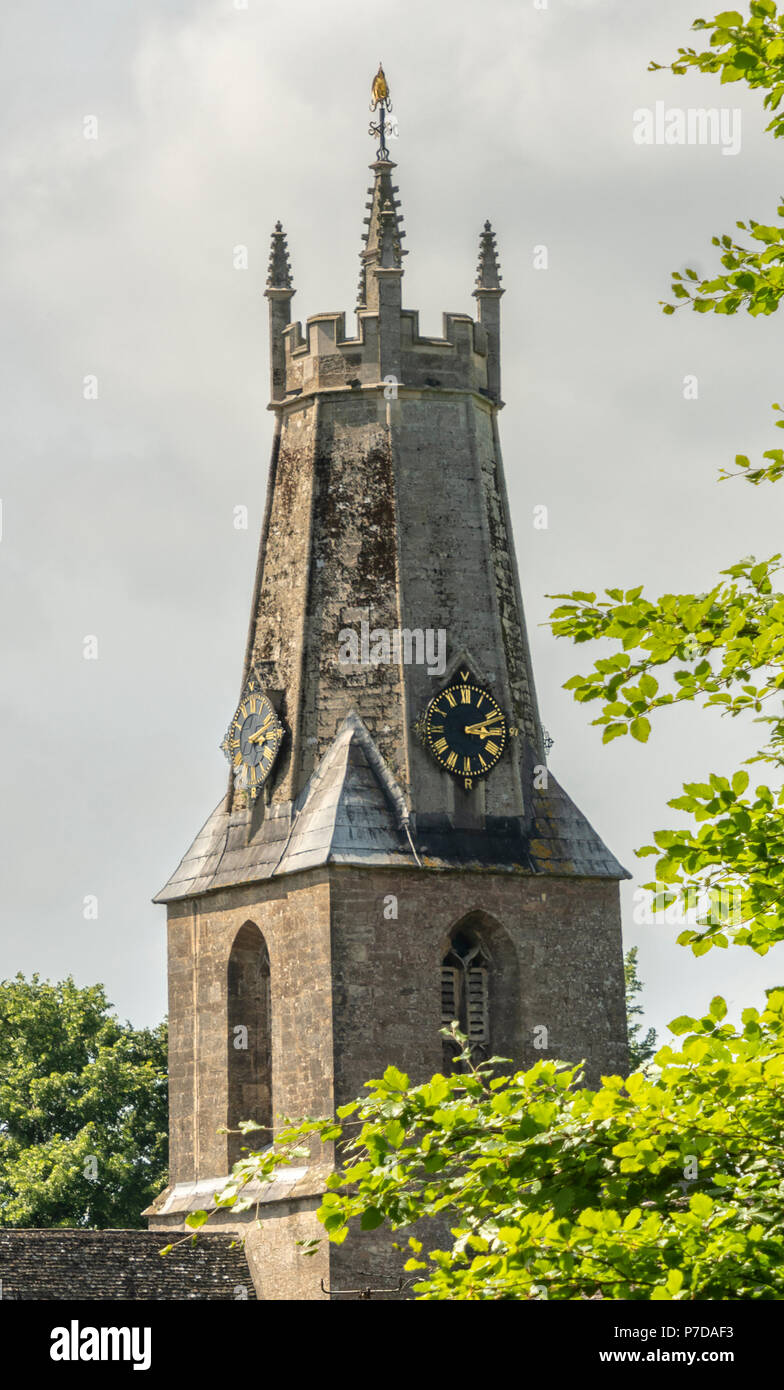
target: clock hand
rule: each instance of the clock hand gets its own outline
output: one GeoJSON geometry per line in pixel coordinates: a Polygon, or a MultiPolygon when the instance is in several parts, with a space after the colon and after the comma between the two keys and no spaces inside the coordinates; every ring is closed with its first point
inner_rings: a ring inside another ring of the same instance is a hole
{"type": "Polygon", "coordinates": [[[263,725],[253,734],[248,737],[248,742],[251,744],[255,744],[266,739],[267,736],[270,731],[266,728],[266,724],[270,721],[265,721],[265,725],[263,725]]]}
{"type": "Polygon", "coordinates": [[[492,722],[497,732],[499,728],[497,721],[503,719],[503,715],[491,715],[486,719],[476,724],[465,726],[464,733],[469,734],[476,734],[480,736],[486,736],[494,730],[488,729],[488,725],[492,722]]]}

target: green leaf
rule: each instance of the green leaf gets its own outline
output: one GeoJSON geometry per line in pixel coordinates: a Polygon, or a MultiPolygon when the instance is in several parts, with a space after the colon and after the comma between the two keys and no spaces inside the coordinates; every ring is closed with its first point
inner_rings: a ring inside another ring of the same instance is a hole
{"type": "Polygon", "coordinates": [[[185,1224],[191,1229],[198,1229],[204,1225],[208,1219],[208,1213],[204,1210],[198,1210],[188,1213],[185,1219],[185,1224]]]}
{"type": "Polygon", "coordinates": [[[399,1091],[406,1091],[409,1085],[409,1078],[395,1067],[391,1065],[386,1068],[383,1077],[384,1082],[389,1089],[399,1091]]]}
{"type": "Polygon", "coordinates": [[[399,1148],[405,1137],[405,1127],[399,1120],[395,1119],[387,1125],[384,1131],[385,1136],[390,1144],[394,1148],[399,1148]]]}
{"type": "Polygon", "coordinates": [[[715,996],[711,1001],[709,1008],[710,1014],[712,1017],[720,1021],[727,1015],[727,1007],[724,999],[720,996],[715,996]]]}
{"type": "Polygon", "coordinates": [[[682,1015],[671,1021],[668,1025],[670,1031],[677,1035],[681,1035],[694,1029],[696,1020],[686,1015],[682,1015]]]}
{"type": "Polygon", "coordinates": [[[649,736],[651,727],[648,719],[642,716],[638,716],[631,721],[630,730],[632,737],[641,742],[646,742],[649,736]]]}
{"type": "Polygon", "coordinates": [[[624,722],[616,722],[609,725],[605,728],[603,733],[602,742],[606,743],[622,735],[626,734],[628,725],[624,722]]]}
{"type": "Polygon", "coordinates": [[[697,1193],[691,1196],[689,1204],[690,1209],[693,1214],[701,1219],[705,1219],[710,1216],[713,1211],[714,1204],[710,1197],[702,1193],[697,1193]]]}
{"type": "Polygon", "coordinates": [[[318,1217],[325,1229],[331,1236],[337,1231],[344,1226],[345,1220],[342,1210],[336,1210],[332,1208],[326,1208],[321,1207],[318,1212],[318,1217]]]}
{"type": "Polygon", "coordinates": [[[382,1212],[376,1207],[370,1206],[363,1211],[360,1224],[362,1230],[373,1230],[383,1224],[384,1216],[382,1212]]]}

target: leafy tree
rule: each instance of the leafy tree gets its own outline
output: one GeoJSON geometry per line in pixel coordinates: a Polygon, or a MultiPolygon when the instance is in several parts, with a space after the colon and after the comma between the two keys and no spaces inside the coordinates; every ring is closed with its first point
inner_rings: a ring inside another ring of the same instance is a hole
{"type": "MultiPolygon", "coordinates": [[[[719,73],[722,84],[743,81],[751,88],[764,90],[764,108],[775,113],[766,128],[778,139],[784,135],[784,17],[773,0],[753,0],[747,20],[738,10],[723,11],[710,20],[696,19],[691,29],[709,34],[708,49],[680,48],[676,59],[666,66],[677,76],[694,69],[709,74],[719,73]]],[[[712,244],[719,248],[722,271],[703,278],[692,268],[672,273],[672,292],[676,302],[662,305],[667,315],[689,303],[695,312],[731,315],[745,309],[753,317],[777,312],[784,294],[784,226],[749,218],[735,224],[755,245],[750,245],[727,233],[713,235],[712,244]]],[[[784,451],[773,447],[762,454],[769,463],[753,467],[747,455],[736,455],[737,473],[722,471],[723,478],[741,475],[752,484],[779,480],[784,474],[784,451]]],[[[775,216],[784,219],[784,202],[779,198],[775,216]]],[[[650,70],[660,70],[663,65],[651,62],[650,70]]],[[[776,426],[784,429],[784,418],[777,419],[776,426]]],[[[781,405],[774,404],[773,409],[781,413],[781,405]]]]}
{"type": "MultiPolygon", "coordinates": [[[[370,1095],[342,1108],[336,1117],[287,1126],[273,1147],[240,1162],[217,1205],[242,1208],[246,1184],[298,1159],[314,1136],[337,1144],[340,1157],[319,1215],[330,1241],[342,1242],[353,1224],[404,1230],[423,1218],[446,1217],[454,1235],[450,1250],[424,1252],[418,1237],[413,1243],[414,1291],[423,1299],[784,1299],[784,989],[774,989],[762,1013],[747,1007],[737,1025],[726,1022],[726,1004],[717,996],[703,1018],[679,1017],[669,1026],[681,1044],[662,1047],[646,1070],[603,1079],[598,1091],[582,1087],[579,1067],[543,1060],[526,1072],[498,1076],[499,1058],[475,1067],[462,1038],[464,1071],[417,1086],[393,1067],[367,1086],[370,1095]]],[[[657,832],[639,854],[657,856],[656,904],[699,908],[698,921],[677,938],[699,956],[714,947],[745,946],[762,955],[784,936],[784,712],[784,596],[777,588],[781,555],[759,561],[746,557],[725,568],[706,592],[647,597],[642,586],[558,595],[551,630],[580,644],[601,639],[612,643],[612,651],[566,684],[580,703],[599,702],[603,742],[627,735],[645,743],[660,709],[689,700],[729,718],[753,719],[766,734],[744,768],[685,785],[669,806],[691,816],[689,827],[657,832]],[[750,790],[749,765],[761,764],[768,778],[750,790]]],[[[692,25],[710,34],[708,50],[680,49],[670,69],[679,75],[693,68],[762,89],[776,139],[784,134],[784,19],[773,0],[753,0],[747,20],[735,9],[692,25]]],[[[699,312],[771,314],[784,298],[784,229],[750,220],[739,225],[756,247],[714,236],[724,273],[703,281],[694,270],[673,274],[674,298],[699,312]]],[[[784,451],[769,450],[761,467],[738,455],[734,474],[756,485],[784,477],[784,451]]],[[[189,1219],[195,1229],[208,1218],[203,1211],[189,1219]]]]}
{"type": "MultiPolygon", "coordinates": [[[[310,1120],[283,1130],[274,1147],[241,1161],[217,1205],[240,1210],[253,1207],[243,1190],[250,1179],[270,1179],[280,1166],[300,1161],[312,1136],[342,1145],[343,1161],[330,1179],[319,1217],[331,1242],[342,1243],[354,1222],[367,1231],[385,1223],[396,1232],[429,1218],[447,1219],[454,1238],[451,1249],[423,1251],[422,1239],[409,1237],[414,1293],[424,1300],[549,1299],[703,1300],[784,1298],[784,1158],[782,1147],[784,1052],[784,990],[771,991],[764,1011],[746,1009],[738,1029],[725,1021],[726,1005],[717,996],[703,1018],[681,1017],[670,1026],[682,1042],[659,1049],[654,1070],[604,1078],[598,1091],[580,1086],[580,1068],[548,1060],[513,1075],[497,1076],[499,1058],[476,1066],[461,1034],[463,1071],[416,1086],[393,1066],[367,1085],[369,1096],[341,1108],[335,1120],[310,1120]]],[[[203,1211],[187,1219],[196,1229],[208,1219],[203,1211]]]]}
{"type": "MultiPolygon", "coordinates": [[[[599,701],[602,712],[592,721],[603,728],[603,742],[628,734],[643,742],[649,737],[651,715],[666,705],[698,701],[730,718],[752,718],[768,735],[746,765],[761,764],[773,774],[773,786],[762,780],[749,792],[749,772],[744,768],[727,775],[712,772],[704,781],[686,784],[669,805],[692,816],[693,827],[659,831],[639,855],[657,855],[656,907],[679,900],[687,910],[702,903],[696,930],[686,929],[677,939],[698,954],[733,941],[763,953],[784,936],[784,788],[780,780],[784,754],[784,595],[779,588],[781,554],[759,561],[746,557],[725,568],[707,592],[647,598],[642,587],[605,589],[602,597],[584,590],[554,596],[562,602],[550,617],[553,632],[579,643],[608,638],[618,649],[566,683],[580,702],[599,701]]],[[[784,134],[784,19],[773,0],[753,0],[747,20],[736,10],[723,11],[712,20],[695,20],[693,30],[710,34],[708,49],[681,48],[669,68],[680,76],[692,68],[765,90],[764,105],[775,113],[768,127],[777,139],[784,134]]],[[[680,306],[689,302],[697,312],[768,314],[777,311],[784,291],[784,229],[752,221],[740,224],[760,249],[739,246],[727,235],[713,237],[726,273],[702,281],[694,270],[673,274],[673,292],[680,306]]],[[[756,485],[784,476],[784,450],[766,450],[767,465],[753,466],[747,455],[737,455],[735,472],[722,471],[722,480],[739,476],[756,485]]]]}
{"type": "MultiPolygon", "coordinates": [[[[768,561],[743,560],[723,572],[727,577],[702,594],[668,594],[650,601],[639,586],[631,590],[607,589],[603,598],[583,590],[554,596],[562,600],[551,616],[552,631],[580,643],[604,637],[618,646],[618,651],[597,660],[591,672],[572,677],[566,684],[579,702],[601,702],[601,713],[591,722],[603,728],[603,743],[627,734],[647,742],[653,712],[678,703],[698,701],[730,718],[751,717],[768,728],[768,739],[747,763],[762,763],[780,772],[784,742],[781,691],[784,686],[784,596],[772,586],[780,568],[777,555],[768,561]]],[[[692,814],[695,826],[655,832],[653,845],[641,848],[639,855],[658,855],[655,881],[644,886],[654,891],[663,884],[655,903],[658,909],[679,898],[688,911],[705,902],[696,930],[687,928],[677,939],[699,955],[715,946],[726,947],[730,939],[763,953],[784,934],[784,789],[760,782],[748,796],[749,774],[744,768],[725,776],[711,772],[703,782],[687,783],[669,805],[692,814]]]]}
{"type": "Polygon", "coordinates": [[[656,1030],[651,1026],[643,1037],[639,1036],[642,1025],[637,1021],[645,1011],[637,1001],[643,987],[637,972],[638,947],[630,947],[624,958],[624,972],[630,1063],[633,1070],[643,1067],[653,1056],[656,1050],[656,1030]]]}
{"type": "MultiPolygon", "coordinates": [[[[784,113],[780,109],[784,93],[784,15],[778,14],[775,0],[753,0],[747,20],[738,10],[722,11],[711,20],[695,19],[692,30],[710,33],[708,49],[680,48],[676,59],[667,66],[674,75],[683,75],[692,69],[711,74],[719,73],[721,84],[745,81],[750,88],[765,90],[764,106],[775,113],[766,128],[777,138],[784,136],[784,113]]],[[[761,246],[755,248],[739,243],[730,235],[713,236],[713,245],[721,248],[721,263],[727,273],[703,280],[692,268],[683,275],[674,271],[672,289],[678,304],[663,306],[666,314],[690,301],[694,311],[733,314],[743,307],[753,316],[775,313],[784,293],[784,228],[749,219],[735,224],[761,246]]],[[[784,217],[784,203],[777,206],[777,216],[784,217]]],[[[649,70],[660,70],[663,65],[652,62],[649,70]]]]}
{"type": "Polygon", "coordinates": [[[0,1157],[0,1226],[142,1227],[141,1211],[166,1182],[167,1132],[166,1026],[137,1030],[115,1018],[101,985],[78,987],[71,978],[56,984],[19,975],[0,984],[0,1157]]]}

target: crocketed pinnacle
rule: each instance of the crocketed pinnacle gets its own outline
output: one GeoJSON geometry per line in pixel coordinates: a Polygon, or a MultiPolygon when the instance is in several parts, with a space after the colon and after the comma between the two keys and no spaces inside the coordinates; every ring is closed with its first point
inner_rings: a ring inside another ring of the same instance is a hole
{"type": "Polygon", "coordinates": [[[287,240],[280,221],[278,221],[272,234],[268,269],[267,284],[267,289],[292,289],[292,276],[287,245],[287,240]]]}
{"type": "Polygon", "coordinates": [[[369,200],[366,205],[368,216],[364,219],[367,229],[363,235],[364,246],[360,254],[361,266],[357,308],[377,309],[377,296],[373,268],[400,268],[403,256],[407,254],[400,245],[405,234],[400,225],[404,216],[397,211],[401,203],[394,197],[400,189],[390,181],[395,164],[389,160],[377,160],[370,166],[375,174],[374,185],[368,190],[369,200]]]}
{"type": "Polygon", "coordinates": [[[501,290],[500,282],[502,278],[499,268],[496,246],[496,236],[492,230],[490,222],[486,221],[480,237],[479,258],[474,294],[486,290],[501,290]]]}

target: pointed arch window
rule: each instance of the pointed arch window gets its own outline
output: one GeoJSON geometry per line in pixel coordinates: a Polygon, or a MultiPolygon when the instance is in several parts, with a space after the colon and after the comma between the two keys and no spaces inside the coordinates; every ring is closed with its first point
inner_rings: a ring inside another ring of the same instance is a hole
{"type": "MultiPolygon", "coordinates": [[[[490,956],[480,937],[472,930],[463,928],[454,932],[450,939],[450,945],[441,967],[441,1026],[448,1026],[456,1020],[461,1031],[466,1035],[472,1048],[486,1053],[490,1042],[489,993],[490,956]]],[[[454,1044],[446,1044],[445,1055],[451,1063],[454,1056],[454,1044]]]]}
{"type": "Polygon", "coordinates": [[[263,1128],[246,1135],[228,1134],[228,1158],[230,1167],[244,1156],[242,1149],[257,1148],[272,1141],[272,1067],[269,953],[262,932],[251,922],[245,922],[234,940],[228,963],[228,1129],[235,1129],[241,1120],[253,1120],[263,1128]]]}

